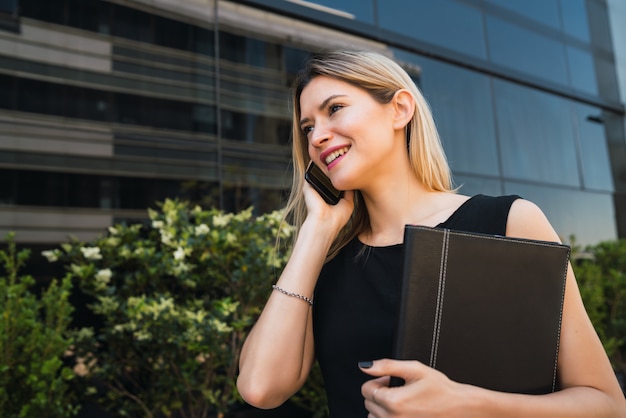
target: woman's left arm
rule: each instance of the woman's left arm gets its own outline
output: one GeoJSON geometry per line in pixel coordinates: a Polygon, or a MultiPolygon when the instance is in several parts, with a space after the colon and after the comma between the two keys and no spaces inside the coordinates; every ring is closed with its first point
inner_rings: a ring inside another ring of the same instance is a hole
{"type": "MultiPolygon", "coordinates": [[[[365,403],[372,417],[380,418],[424,416],[531,417],[626,417],[626,400],[598,336],[588,317],[572,269],[570,265],[567,276],[558,365],[558,376],[561,390],[547,395],[528,395],[501,393],[454,382],[441,373],[415,361],[379,360],[363,371],[379,378],[368,381],[362,387],[365,403]],[[406,385],[398,388],[387,388],[389,375],[404,377],[406,385]]],[[[541,210],[531,202],[519,199],[512,205],[507,224],[507,236],[548,241],[561,241],[541,210]]]]}

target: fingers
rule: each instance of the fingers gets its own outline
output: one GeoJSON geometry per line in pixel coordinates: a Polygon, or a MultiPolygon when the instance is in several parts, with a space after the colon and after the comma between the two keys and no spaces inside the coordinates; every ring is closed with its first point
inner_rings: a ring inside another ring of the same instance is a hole
{"type": "Polygon", "coordinates": [[[365,362],[360,362],[359,366],[363,372],[372,376],[392,376],[404,379],[406,382],[419,380],[432,370],[427,366],[417,361],[394,360],[388,359],[382,359],[380,360],[365,362]]]}

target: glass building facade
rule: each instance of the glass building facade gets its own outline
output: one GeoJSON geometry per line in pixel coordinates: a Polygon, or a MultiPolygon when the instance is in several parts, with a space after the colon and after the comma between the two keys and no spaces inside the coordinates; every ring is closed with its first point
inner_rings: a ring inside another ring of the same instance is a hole
{"type": "Polygon", "coordinates": [[[564,240],[573,235],[583,245],[626,236],[626,145],[624,103],[626,99],[626,6],[619,0],[129,0],[0,0],[0,234],[15,230],[19,242],[45,245],[66,240],[69,235],[88,240],[116,222],[145,220],[147,208],[170,196],[234,212],[253,205],[258,214],[281,207],[290,184],[290,117],[289,86],[307,54],[324,48],[374,49],[395,58],[412,75],[431,104],[460,193],[518,194],[539,204],[564,240]]]}

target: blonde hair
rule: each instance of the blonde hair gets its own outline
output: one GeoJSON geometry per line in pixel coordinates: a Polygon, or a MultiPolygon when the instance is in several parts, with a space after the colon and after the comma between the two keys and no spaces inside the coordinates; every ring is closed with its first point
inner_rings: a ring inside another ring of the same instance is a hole
{"type": "MultiPolygon", "coordinates": [[[[429,191],[452,191],[452,178],[445,154],[428,104],[415,83],[406,72],[393,60],[379,53],[359,51],[331,51],[311,56],[294,81],[292,101],[293,110],[292,129],[292,138],[293,178],[291,192],[286,208],[286,215],[290,217],[298,232],[306,216],[306,207],[303,196],[304,172],[309,161],[307,138],[300,128],[300,97],[303,90],[311,80],[318,76],[325,76],[342,81],[363,89],[381,104],[389,103],[398,90],[405,89],[413,95],[416,105],[414,115],[407,127],[407,137],[410,163],[417,177],[429,191]]],[[[369,227],[369,219],[361,194],[357,191],[355,195],[355,207],[351,218],[335,240],[328,254],[329,259],[351,240],[369,227]]]]}

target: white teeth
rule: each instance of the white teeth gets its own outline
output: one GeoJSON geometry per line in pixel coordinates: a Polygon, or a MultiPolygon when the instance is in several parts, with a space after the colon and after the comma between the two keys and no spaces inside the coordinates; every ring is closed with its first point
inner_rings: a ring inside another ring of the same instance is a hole
{"type": "Polygon", "coordinates": [[[340,156],[344,154],[348,151],[349,147],[344,147],[333,152],[326,157],[325,162],[327,165],[331,163],[333,161],[340,156]]]}

